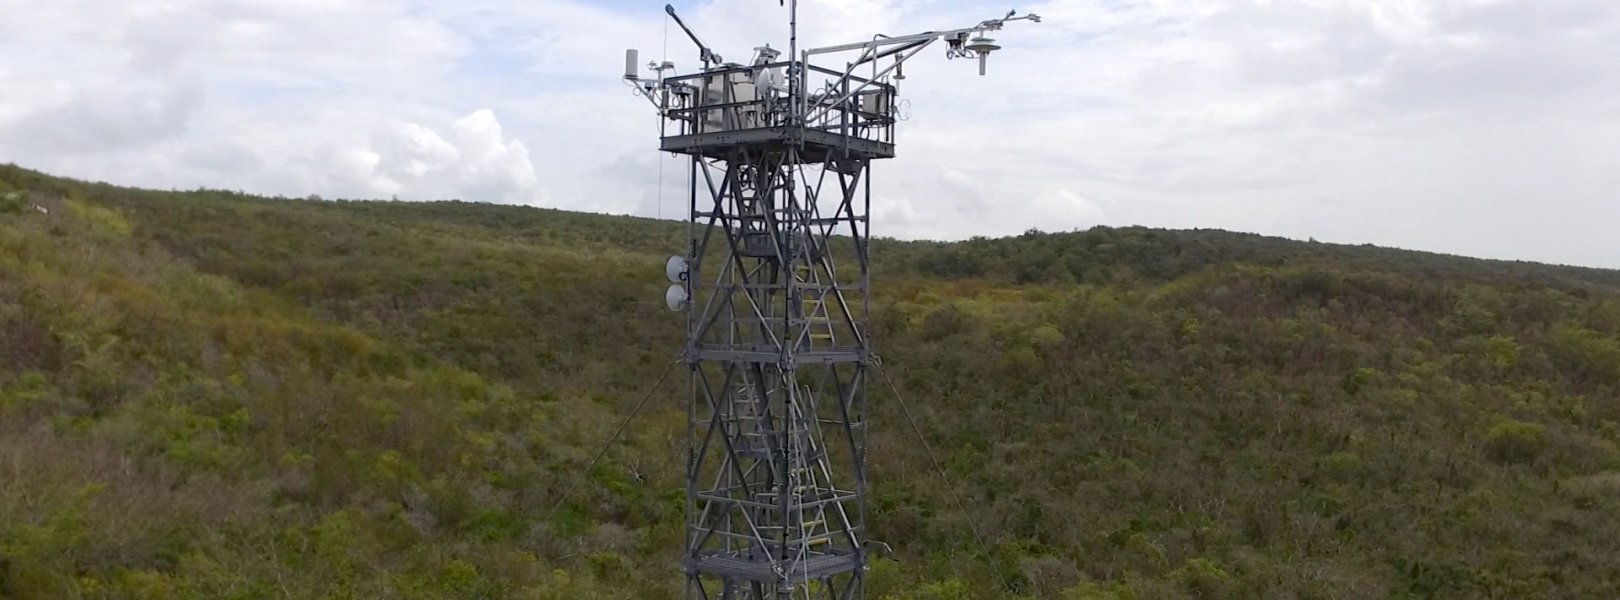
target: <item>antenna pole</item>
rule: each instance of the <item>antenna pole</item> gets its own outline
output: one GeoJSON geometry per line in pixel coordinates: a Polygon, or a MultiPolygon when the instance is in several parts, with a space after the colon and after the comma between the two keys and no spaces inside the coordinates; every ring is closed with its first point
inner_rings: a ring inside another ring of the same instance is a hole
{"type": "Polygon", "coordinates": [[[796,123],[799,116],[797,97],[803,91],[799,83],[799,72],[806,66],[802,63],[794,64],[797,55],[797,16],[798,0],[789,0],[790,24],[790,35],[789,50],[787,54],[790,65],[788,77],[790,89],[788,106],[790,119],[796,123]]]}

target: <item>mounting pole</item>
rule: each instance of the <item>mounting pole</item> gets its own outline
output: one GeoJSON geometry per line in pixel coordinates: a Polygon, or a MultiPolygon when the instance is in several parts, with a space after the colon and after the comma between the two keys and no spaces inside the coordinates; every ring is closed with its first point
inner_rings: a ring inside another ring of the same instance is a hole
{"type": "MultiPolygon", "coordinates": [[[[790,24],[790,39],[787,59],[792,62],[797,55],[797,48],[798,0],[789,0],[790,24]]],[[[795,98],[802,93],[799,71],[804,63],[798,63],[789,66],[788,78],[790,89],[789,98],[795,98]]],[[[800,116],[798,110],[798,103],[789,101],[789,119],[795,123],[800,116]]]]}
{"type": "Polygon", "coordinates": [[[671,4],[666,4],[665,11],[674,21],[688,36],[698,47],[700,51],[700,59],[704,64],[705,68],[722,63],[723,59],[706,45],[701,40],[684,22],[679,16],[671,4]]]}

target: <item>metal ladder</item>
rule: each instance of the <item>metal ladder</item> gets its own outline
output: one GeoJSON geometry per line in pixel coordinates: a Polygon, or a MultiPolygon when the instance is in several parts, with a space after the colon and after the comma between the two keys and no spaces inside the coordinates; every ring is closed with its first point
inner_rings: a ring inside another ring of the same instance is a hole
{"type": "Polygon", "coordinates": [[[834,329],[831,317],[830,305],[826,286],[821,285],[819,272],[808,261],[802,262],[796,261],[794,267],[795,277],[800,286],[802,295],[800,305],[801,313],[811,347],[828,346],[835,345],[834,329]]]}

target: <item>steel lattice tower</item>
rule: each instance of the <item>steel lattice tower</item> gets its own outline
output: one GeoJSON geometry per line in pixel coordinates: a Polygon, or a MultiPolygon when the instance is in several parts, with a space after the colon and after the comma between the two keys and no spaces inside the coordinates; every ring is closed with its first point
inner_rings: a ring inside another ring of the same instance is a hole
{"type": "Polygon", "coordinates": [[[893,157],[896,95],[893,77],[904,61],[937,40],[948,42],[947,56],[981,59],[999,47],[978,34],[999,29],[1006,21],[1039,17],[1009,15],[971,27],[797,52],[795,4],[788,62],[768,46],[758,48],[751,65],[725,63],[667,9],[698,46],[705,69],[696,74],[664,76],[674,65],[653,63],[660,79],[640,79],[634,51],[628,54],[625,77],[657,105],[663,118],[660,150],[690,157],[688,254],[672,260],[671,307],[685,312],[687,332],[683,355],[689,371],[686,547],[682,559],[688,599],[864,598],[867,474],[867,380],[873,357],[869,333],[871,161],[893,157]],[[860,52],[837,70],[811,65],[812,56],[860,52]]]}

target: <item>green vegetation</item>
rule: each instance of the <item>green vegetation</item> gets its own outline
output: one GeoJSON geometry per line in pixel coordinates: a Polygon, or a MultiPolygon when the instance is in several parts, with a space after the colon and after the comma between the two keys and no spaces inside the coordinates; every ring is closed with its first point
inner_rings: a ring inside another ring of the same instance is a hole
{"type": "MultiPolygon", "coordinates": [[[[678,598],[683,410],[678,386],[670,386],[561,512],[545,520],[566,484],[676,353],[682,328],[661,305],[661,264],[685,230],[667,222],[464,203],[326,202],[258,198],[225,191],[152,192],[61,179],[0,166],[0,228],[0,598],[678,598]]],[[[879,600],[986,598],[1611,598],[1620,581],[1620,273],[1290,241],[1224,232],[1104,229],[947,244],[886,241],[878,248],[876,325],[881,350],[968,508],[958,510],[886,390],[874,389],[874,537],[896,547],[873,565],[870,597],[879,600]]]]}

